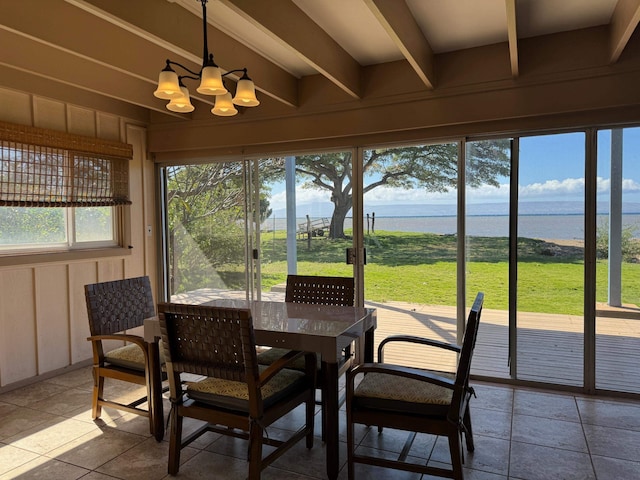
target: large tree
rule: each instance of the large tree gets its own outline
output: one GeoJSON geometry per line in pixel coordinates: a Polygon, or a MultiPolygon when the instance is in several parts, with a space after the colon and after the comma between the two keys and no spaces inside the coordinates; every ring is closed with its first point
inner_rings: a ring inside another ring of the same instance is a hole
{"type": "MultiPolygon", "coordinates": [[[[399,148],[365,150],[363,162],[363,175],[372,180],[364,185],[364,194],[381,186],[409,189],[422,188],[429,192],[445,192],[456,187],[458,175],[458,143],[411,146],[399,148]]],[[[352,205],[352,161],[350,152],[339,152],[296,156],[296,172],[302,179],[305,187],[326,190],[330,193],[330,200],[334,205],[329,234],[330,238],[344,238],[344,221],[352,205]]],[[[472,187],[483,185],[499,186],[499,178],[508,176],[510,171],[509,140],[493,140],[468,143],[466,154],[467,163],[466,174],[466,185],[472,187]]]]}

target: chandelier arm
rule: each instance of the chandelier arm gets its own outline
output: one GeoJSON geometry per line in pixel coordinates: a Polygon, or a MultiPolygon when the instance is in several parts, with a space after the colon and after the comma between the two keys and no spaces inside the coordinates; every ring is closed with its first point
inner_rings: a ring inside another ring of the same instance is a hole
{"type": "Polygon", "coordinates": [[[183,65],[177,62],[169,60],[167,60],[167,64],[177,66],[194,75],[200,78],[200,72],[195,72],[183,65]]]}
{"type": "Polygon", "coordinates": [[[180,81],[185,78],[196,80],[200,80],[200,77],[198,76],[185,75],[181,75],[178,77],[179,81],[180,81]]]}
{"type": "Polygon", "coordinates": [[[222,74],[222,77],[224,77],[233,73],[242,72],[245,74],[247,73],[247,69],[245,68],[241,68],[243,69],[236,69],[228,71],[227,72],[222,74]]]}

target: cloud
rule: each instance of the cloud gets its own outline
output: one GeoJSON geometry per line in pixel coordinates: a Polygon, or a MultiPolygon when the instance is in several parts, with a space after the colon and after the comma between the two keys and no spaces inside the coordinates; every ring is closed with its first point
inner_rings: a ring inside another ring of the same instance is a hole
{"type": "MultiPolygon", "coordinates": [[[[428,192],[423,189],[414,189],[410,190],[381,186],[365,194],[365,203],[371,205],[410,204],[455,204],[457,200],[457,193],[455,189],[447,192],[428,192]]],[[[551,180],[519,186],[519,200],[554,200],[560,198],[566,200],[574,198],[580,202],[583,198],[585,186],[584,178],[569,178],[561,180],[551,180]]],[[[497,187],[486,185],[469,189],[467,193],[468,201],[474,203],[508,202],[510,187],[508,183],[504,183],[497,187]]],[[[298,204],[308,204],[328,202],[329,196],[328,191],[296,187],[296,200],[298,204]]],[[[640,183],[632,179],[623,179],[623,194],[628,194],[640,193],[640,183]]],[[[286,208],[285,191],[272,195],[271,200],[272,209],[286,208]]],[[[598,176],[597,181],[597,194],[607,194],[610,190],[610,180],[598,176]]]]}

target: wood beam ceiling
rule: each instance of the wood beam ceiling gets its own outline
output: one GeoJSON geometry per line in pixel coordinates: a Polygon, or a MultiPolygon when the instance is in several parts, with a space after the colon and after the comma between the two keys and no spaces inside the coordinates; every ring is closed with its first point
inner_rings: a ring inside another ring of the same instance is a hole
{"type": "Polygon", "coordinates": [[[353,98],[361,98],[361,67],[342,47],[290,0],[272,0],[268,1],[242,0],[220,0],[225,4],[310,65],[353,98]]]}
{"type": "MultiPolygon", "coordinates": [[[[180,6],[167,1],[147,0],[137,0],[133,2],[114,2],[110,0],[67,0],[75,5],[86,9],[111,21],[120,28],[127,29],[144,39],[165,49],[165,55],[156,59],[157,63],[154,79],[156,83],[158,73],[164,66],[164,60],[169,56],[179,56],[187,59],[193,65],[202,65],[202,19],[194,15],[180,6]]],[[[216,46],[209,52],[214,54],[215,62],[225,71],[246,67],[250,68],[249,75],[256,80],[256,89],[265,94],[289,106],[298,106],[298,85],[295,77],[235,39],[209,25],[207,31],[209,45],[216,46]]]]}
{"type": "Polygon", "coordinates": [[[434,56],[431,46],[423,34],[405,1],[391,0],[365,0],[366,4],[402,53],[418,76],[428,89],[433,89],[435,85],[434,56]]]}
{"type": "Polygon", "coordinates": [[[610,58],[610,63],[615,63],[619,58],[637,26],[640,20],[640,0],[619,0],[614,10],[611,21],[610,58]]]}
{"type": "Polygon", "coordinates": [[[519,73],[518,50],[517,24],[516,7],[516,0],[505,0],[507,24],[508,42],[509,46],[510,64],[513,77],[518,77],[519,73]]]}

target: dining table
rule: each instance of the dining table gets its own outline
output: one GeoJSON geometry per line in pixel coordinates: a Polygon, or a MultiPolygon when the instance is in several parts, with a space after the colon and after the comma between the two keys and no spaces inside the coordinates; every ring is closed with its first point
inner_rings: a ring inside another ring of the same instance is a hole
{"type": "MultiPolygon", "coordinates": [[[[324,437],[326,450],[326,470],[329,480],[337,479],[340,464],[339,457],[339,365],[343,355],[343,350],[355,342],[355,362],[372,362],[374,355],[374,331],[377,325],[376,312],[375,308],[323,305],[285,302],[230,299],[213,299],[200,304],[202,305],[235,308],[246,308],[251,309],[256,345],[314,352],[319,355],[326,384],[323,394],[326,412],[324,437]]],[[[144,321],[144,338],[151,344],[150,351],[152,386],[151,410],[154,417],[159,416],[159,422],[163,422],[162,385],[157,344],[160,334],[160,326],[157,318],[151,318],[144,321]]]]}

